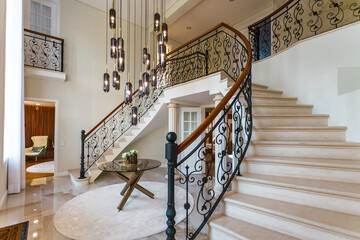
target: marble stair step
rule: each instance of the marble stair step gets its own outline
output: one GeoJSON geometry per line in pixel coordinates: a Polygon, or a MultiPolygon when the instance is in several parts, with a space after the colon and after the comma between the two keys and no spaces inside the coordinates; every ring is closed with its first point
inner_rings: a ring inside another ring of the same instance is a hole
{"type": "Polygon", "coordinates": [[[294,157],[293,156],[301,157],[318,158],[343,159],[347,159],[360,160],[360,143],[347,142],[329,141],[251,141],[251,143],[248,150],[247,155],[252,156],[252,155],[267,156],[294,157]]]}
{"type": "Polygon", "coordinates": [[[254,126],[258,127],[285,126],[326,126],[328,125],[328,121],[329,115],[325,114],[253,114],[253,118],[254,126]]]}
{"type": "Polygon", "coordinates": [[[345,183],[333,181],[316,180],[310,179],[259,174],[246,173],[236,179],[233,183],[233,189],[239,193],[257,196],[282,201],[335,211],[356,215],[360,215],[360,183],[345,183]]]}
{"type": "Polygon", "coordinates": [[[253,103],[252,108],[254,114],[311,114],[312,112],[313,107],[312,105],[298,104],[288,104],[284,105],[276,104],[254,104],[253,103]]]}
{"type": "Polygon", "coordinates": [[[301,178],[342,182],[347,183],[356,183],[360,184],[360,161],[356,160],[323,159],[314,159],[291,157],[278,157],[256,156],[248,156],[246,159],[246,168],[248,173],[273,175],[280,176],[289,176],[301,178]]]}
{"type": "Polygon", "coordinates": [[[324,239],[329,240],[347,240],[351,239],[355,240],[360,238],[360,216],[342,213],[291,203],[239,193],[233,193],[224,198],[225,206],[224,211],[226,215],[232,217],[258,225],[292,236],[297,237],[301,239],[314,240],[324,239]]]}
{"type": "Polygon", "coordinates": [[[261,89],[268,89],[268,86],[260,84],[254,83],[252,83],[252,88],[261,89]]]}
{"type": "Polygon", "coordinates": [[[296,140],[302,141],[306,140],[317,141],[346,141],[346,133],[347,127],[313,126],[295,126],[297,127],[291,126],[282,126],[280,127],[253,127],[253,131],[252,140],[293,140],[298,141],[296,140]]]}
{"type": "Polygon", "coordinates": [[[273,240],[298,240],[298,238],[293,237],[265,228],[234,218],[224,215],[218,215],[211,220],[209,224],[210,228],[209,238],[212,240],[234,240],[238,239],[245,240],[266,240],[264,239],[273,240]]]}
{"type": "Polygon", "coordinates": [[[261,96],[273,96],[278,97],[282,96],[283,92],[283,91],[274,90],[266,89],[253,88],[252,90],[252,94],[254,95],[261,96]]]}
{"type": "Polygon", "coordinates": [[[296,104],[297,100],[299,99],[291,97],[286,97],[280,96],[282,97],[268,96],[264,96],[252,95],[252,104],[293,104],[291,105],[296,104]]]}

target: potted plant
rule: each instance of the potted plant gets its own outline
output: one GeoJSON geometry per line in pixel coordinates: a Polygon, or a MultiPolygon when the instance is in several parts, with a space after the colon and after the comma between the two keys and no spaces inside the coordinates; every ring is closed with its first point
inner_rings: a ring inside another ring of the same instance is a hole
{"type": "Polygon", "coordinates": [[[122,156],[125,160],[125,164],[130,165],[137,165],[138,159],[138,151],[136,150],[132,150],[128,152],[122,154],[122,156]]]}

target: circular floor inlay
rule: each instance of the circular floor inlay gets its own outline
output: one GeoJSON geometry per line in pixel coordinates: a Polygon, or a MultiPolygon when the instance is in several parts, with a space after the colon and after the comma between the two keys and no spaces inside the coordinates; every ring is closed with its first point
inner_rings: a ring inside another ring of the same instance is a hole
{"type": "Polygon", "coordinates": [[[36,173],[54,173],[54,161],[50,161],[48,162],[40,163],[27,168],[26,170],[27,172],[36,173]]]}
{"type": "MultiPolygon", "coordinates": [[[[118,212],[117,207],[122,198],[120,192],[126,183],[112,185],[100,188],[87,192],[76,197],[63,205],[57,212],[54,218],[55,229],[65,236],[72,239],[96,240],[103,239],[109,240],[130,239],[138,239],[156,234],[166,229],[167,188],[167,184],[158,182],[140,182],[139,184],[155,194],[155,198],[152,199],[135,189],[125,205],[123,210],[118,212]]],[[[186,194],[185,190],[179,187],[175,187],[176,224],[180,222],[186,217],[184,206],[186,194]]],[[[189,203],[193,206],[194,199],[189,194],[189,203]]]]}

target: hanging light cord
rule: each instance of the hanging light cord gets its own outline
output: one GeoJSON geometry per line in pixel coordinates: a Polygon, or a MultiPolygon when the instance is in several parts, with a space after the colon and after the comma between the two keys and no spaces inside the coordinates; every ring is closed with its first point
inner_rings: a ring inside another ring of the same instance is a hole
{"type": "MultiPolygon", "coordinates": [[[[143,3],[144,2],[140,1],[141,5],[141,23],[140,25],[141,39],[139,46],[140,45],[139,51],[140,49],[140,64],[139,66],[142,66],[141,61],[142,63],[142,56],[143,52],[141,51],[142,49],[141,47],[143,39],[143,34],[142,29],[141,29],[143,25],[142,26],[143,22],[143,3]]],[[[145,41],[145,48],[146,46],[146,39],[145,41]]],[[[140,68],[140,75],[141,73],[141,67],[140,68]]],[[[146,66],[145,69],[146,71],[146,66]]],[[[141,79],[141,76],[140,77],[141,79]]]]}
{"type": "Polygon", "coordinates": [[[128,64],[126,65],[128,65],[127,69],[128,67],[127,73],[128,71],[128,77],[130,74],[130,0],[128,0],[128,18],[127,35],[127,53],[128,59],[127,57],[128,64]]]}
{"type": "Polygon", "coordinates": [[[119,12],[120,16],[118,17],[120,17],[119,30],[119,37],[122,37],[122,0],[119,0],[119,4],[118,9],[119,7],[119,12]]]}
{"type": "MultiPolygon", "coordinates": [[[[153,65],[154,69],[156,64],[155,63],[157,58],[156,49],[156,34],[154,30],[153,33],[153,50],[152,48],[153,52],[153,65]]],[[[155,14],[155,0],[153,0],[153,14],[155,14]]]]}
{"type": "Polygon", "coordinates": [[[134,28],[133,26],[134,32],[134,39],[133,37],[134,41],[134,61],[133,59],[134,65],[134,73],[133,77],[134,81],[134,88],[135,86],[135,79],[136,79],[135,75],[136,71],[135,72],[136,68],[135,62],[136,54],[136,47],[135,43],[136,35],[136,1],[134,1],[134,28]]]}
{"type": "Polygon", "coordinates": [[[106,29],[106,35],[105,39],[106,45],[106,68],[107,70],[108,60],[108,55],[107,57],[108,51],[108,29],[107,25],[108,17],[108,1],[106,1],[106,19],[105,23],[106,29]]]}

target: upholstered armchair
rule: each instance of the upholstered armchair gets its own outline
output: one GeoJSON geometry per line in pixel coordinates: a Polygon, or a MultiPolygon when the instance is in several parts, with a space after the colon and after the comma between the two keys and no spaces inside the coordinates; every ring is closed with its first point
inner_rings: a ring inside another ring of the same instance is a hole
{"type": "Polygon", "coordinates": [[[34,136],[30,138],[33,142],[33,146],[28,148],[25,148],[25,155],[29,157],[35,157],[35,161],[37,161],[37,157],[41,156],[45,154],[48,146],[48,136],[34,136]]]}

